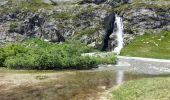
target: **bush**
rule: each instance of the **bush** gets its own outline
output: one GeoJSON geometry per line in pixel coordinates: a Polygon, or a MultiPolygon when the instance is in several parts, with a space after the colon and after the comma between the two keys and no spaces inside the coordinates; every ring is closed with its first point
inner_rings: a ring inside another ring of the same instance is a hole
{"type": "Polygon", "coordinates": [[[0,49],[0,65],[1,67],[5,65],[3,64],[7,57],[14,56],[20,53],[26,53],[28,51],[27,48],[25,48],[22,44],[17,43],[13,44],[9,44],[1,48],[0,49]]]}
{"type": "Polygon", "coordinates": [[[2,63],[1,64],[10,68],[19,69],[89,69],[94,67],[99,64],[106,63],[115,63],[115,59],[116,60],[114,55],[110,55],[110,56],[104,58],[100,57],[95,57],[81,56],[81,53],[84,53],[93,51],[95,49],[90,48],[83,44],[76,42],[69,42],[61,44],[57,44],[45,42],[40,40],[41,39],[29,39],[31,40],[27,40],[22,43],[10,44],[2,48],[3,56],[0,55],[0,61],[2,61],[2,63]]]}
{"type": "Polygon", "coordinates": [[[4,66],[3,65],[4,60],[5,61],[4,55],[1,47],[0,50],[0,67],[4,66]]]}

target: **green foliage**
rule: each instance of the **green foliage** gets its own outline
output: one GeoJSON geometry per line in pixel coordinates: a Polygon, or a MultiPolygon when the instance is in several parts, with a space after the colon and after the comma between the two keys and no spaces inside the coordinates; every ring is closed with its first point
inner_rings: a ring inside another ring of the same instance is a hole
{"type": "Polygon", "coordinates": [[[87,8],[79,9],[81,10],[79,14],[80,15],[86,13],[91,14],[98,8],[91,5],[88,5],[87,8]]]}
{"type": "Polygon", "coordinates": [[[14,22],[11,22],[9,28],[10,31],[14,31],[15,29],[16,27],[17,29],[18,23],[14,22]]]}
{"type": "Polygon", "coordinates": [[[47,4],[42,2],[42,0],[33,0],[32,2],[28,2],[24,1],[20,3],[17,7],[17,9],[27,9],[27,10],[35,12],[36,11],[41,8],[49,9],[49,8],[53,6],[49,4],[47,4]]]}
{"type": "Polygon", "coordinates": [[[61,44],[57,44],[45,42],[39,39],[29,39],[31,40],[27,40],[21,43],[9,44],[3,47],[1,51],[0,52],[2,52],[0,56],[0,61],[2,61],[3,66],[16,69],[89,69],[96,66],[96,65],[104,63],[115,63],[115,59],[116,60],[114,55],[112,55],[105,57],[97,57],[81,56],[81,53],[84,53],[93,51],[93,49],[88,47],[85,45],[81,43],[75,42],[69,42],[61,44]]]}
{"type": "Polygon", "coordinates": [[[27,50],[27,48],[24,48],[21,44],[15,43],[17,44],[9,44],[1,48],[0,49],[0,66],[3,66],[3,63],[7,57],[14,56],[20,53],[25,53],[27,50]]]}
{"type": "Polygon", "coordinates": [[[0,48],[0,67],[4,66],[3,65],[3,61],[4,63],[5,59],[2,48],[0,48]]]}
{"type": "Polygon", "coordinates": [[[134,40],[133,42],[126,46],[125,47],[122,51],[121,55],[128,56],[145,57],[152,58],[169,59],[170,59],[170,31],[164,31],[159,34],[151,34],[147,33],[142,36],[137,36],[134,40]]]}

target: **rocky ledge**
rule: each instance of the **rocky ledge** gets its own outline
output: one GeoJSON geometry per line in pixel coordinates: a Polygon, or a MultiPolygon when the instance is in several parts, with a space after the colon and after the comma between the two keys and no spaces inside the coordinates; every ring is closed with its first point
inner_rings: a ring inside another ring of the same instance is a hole
{"type": "MultiPolygon", "coordinates": [[[[125,43],[129,43],[133,38],[135,36],[144,34],[145,32],[156,33],[163,30],[170,30],[170,2],[165,0],[150,1],[146,0],[141,1],[139,0],[78,0],[70,2],[69,0],[63,2],[69,2],[67,3],[62,3],[57,0],[45,0],[45,2],[40,0],[18,0],[16,1],[10,1],[1,3],[0,10],[0,44],[15,41],[21,41],[27,38],[33,38],[38,37],[43,39],[47,41],[56,42],[62,42],[72,40],[80,41],[85,43],[90,46],[100,49],[102,48],[105,39],[108,35],[107,30],[114,30],[115,27],[111,26],[114,22],[114,14],[119,14],[119,16],[123,17],[124,29],[125,33],[124,35],[125,39],[125,43]]],[[[108,43],[110,38],[106,38],[108,43]]]]}

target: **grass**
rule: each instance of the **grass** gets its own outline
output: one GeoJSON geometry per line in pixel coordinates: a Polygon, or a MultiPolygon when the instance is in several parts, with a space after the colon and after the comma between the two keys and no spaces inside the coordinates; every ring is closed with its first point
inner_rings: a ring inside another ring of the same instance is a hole
{"type": "Polygon", "coordinates": [[[55,6],[56,5],[47,4],[45,3],[41,0],[34,0],[30,2],[24,1],[22,1],[18,3],[15,3],[16,1],[15,2],[11,1],[7,6],[7,7],[5,7],[1,10],[0,11],[1,12],[3,13],[16,12],[20,11],[21,9],[24,10],[34,12],[38,11],[38,10],[43,8],[44,9],[49,9],[55,6]],[[11,7],[8,7],[9,5],[11,7]]]}
{"type": "Polygon", "coordinates": [[[121,53],[121,55],[126,56],[144,57],[151,58],[168,59],[170,59],[170,31],[165,31],[158,34],[151,34],[147,33],[141,36],[137,36],[132,43],[131,43],[124,47],[124,48],[121,53]]]}
{"type": "Polygon", "coordinates": [[[161,78],[148,78],[137,80],[130,81],[126,82],[117,90],[112,93],[113,95],[113,96],[112,100],[170,100],[170,77],[164,77],[166,78],[159,77],[161,78]]]}
{"type": "Polygon", "coordinates": [[[146,8],[150,8],[165,9],[166,10],[170,8],[170,5],[169,0],[133,0],[132,3],[128,4],[121,5],[114,9],[114,11],[118,12],[130,10],[128,9],[135,9],[146,8]]]}
{"type": "Polygon", "coordinates": [[[87,28],[85,29],[75,33],[75,37],[78,38],[83,37],[81,36],[85,35],[89,36],[97,32],[98,30],[98,28],[87,28]]]}
{"type": "Polygon", "coordinates": [[[72,14],[67,12],[68,13],[64,12],[58,12],[56,13],[52,14],[54,15],[50,15],[54,18],[56,18],[64,20],[76,19],[77,17],[76,16],[72,14]]]}

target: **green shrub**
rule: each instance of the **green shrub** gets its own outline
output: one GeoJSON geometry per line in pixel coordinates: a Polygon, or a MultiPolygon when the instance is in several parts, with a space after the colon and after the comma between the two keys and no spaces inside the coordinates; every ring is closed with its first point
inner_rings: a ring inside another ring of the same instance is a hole
{"type": "Polygon", "coordinates": [[[13,56],[7,57],[4,63],[4,65],[10,67],[8,68],[19,69],[40,69],[39,66],[39,60],[38,62],[39,55],[31,54],[33,55],[18,53],[20,54],[18,54],[15,56],[13,56]]]}
{"type": "Polygon", "coordinates": [[[0,50],[0,67],[4,66],[3,65],[4,60],[5,61],[4,55],[1,47],[0,50]]]}
{"type": "Polygon", "coordinates": [[[81,53],[84,53],[93,51],[95,49],[90,48],[83,44],[78,42],[68,42],[60,44],[57,44],[45,42],[39,39],[29,39],[31,40],[27,40],[21,43],[11,44],[9,44],[2,48],[3,52],[2,60],[0,54],[0,59],[3,63],[2,62],[3,66],[6,66],[10,68],[19,69],[65,69],[89,69],[95,67],[96,67],[96,65],[104,63],[115,63],[116,60],[114,55],[112,55],[105,57],[95,57],[81,56],[81,53]]]}
{"type": "Polygon", "coordinates": [[[14,44],[9,44],[1,48],[0,49],[0,65],[1,67],[4,66],[3,64],[7,57],[15,56],[20,53],[26,53],[28,51],[27,48],[25,48],[22,44],[16,43],[14,44]]]}

